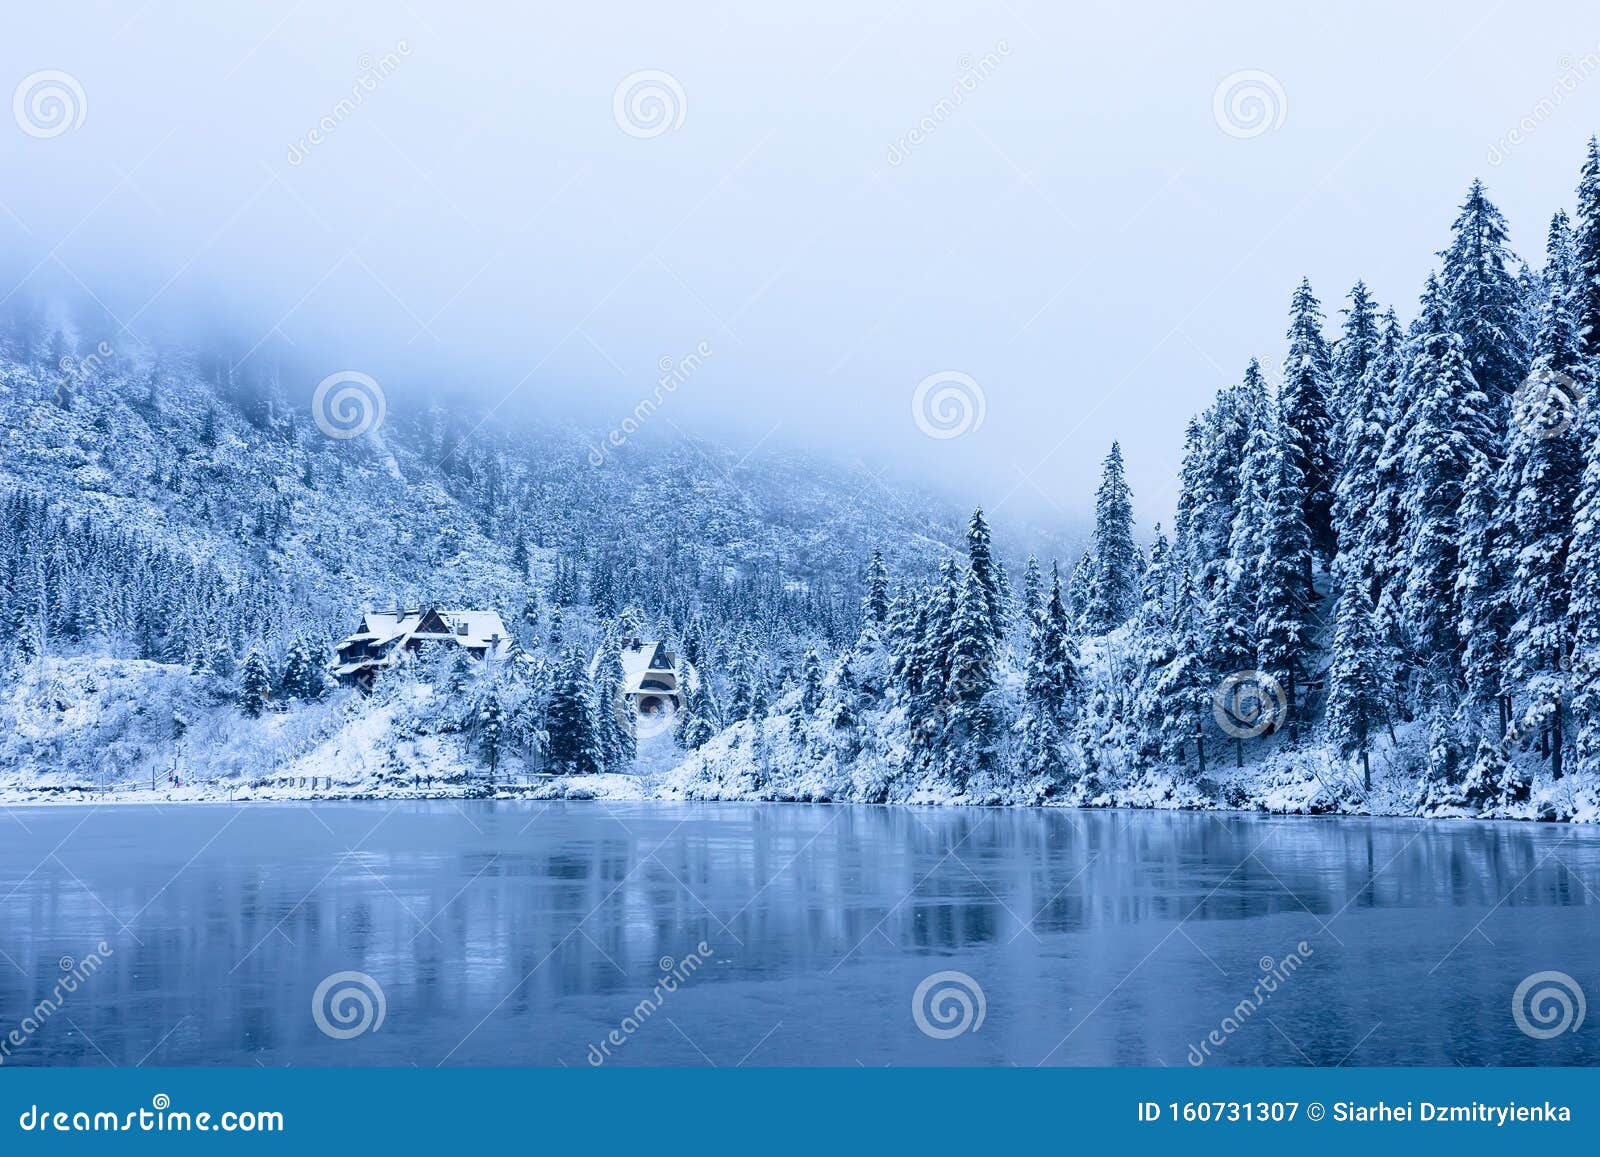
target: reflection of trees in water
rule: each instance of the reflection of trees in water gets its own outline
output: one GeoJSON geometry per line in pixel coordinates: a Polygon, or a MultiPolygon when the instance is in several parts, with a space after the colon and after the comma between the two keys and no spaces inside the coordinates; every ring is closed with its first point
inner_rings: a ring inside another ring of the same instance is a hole
{"type": "MultiPolygon", "coordinates": [[[[170,1043],[150,1061],[237,1061],[240,1051],[354,1062],[357,1053],[330,1055],[306,1012],[315,983],[333,971],[360,968],[382,981],[397,1032],[436,1017],[445,1036],[490,1015],[538,1024],[584,1000],[609,1010],[618,997],[648,991],[663,964],[710,944],[719,965],[692,984],[717,984],[734,1001],[740,981],[809,976],[883,957],[1019,945],[1025,952],[1096,952],[1094,933],[1145,924],[1153,943],[1181,918],[1196,924],[1310,912],[1323,921],[1354,910],[1492,909],[1515,887],[1515,907],[1593,904],[1573,870],[1595,874],[1600,848],[1589,835],[1528,825],[1289,819],[1221,814],[723,805],[677,806],[596,803],[541,805],[380,804],[318,810],[326,829],[297,808],[247,807],[208,845],[223,815],[218,809],[169,809],[158,818],[132,809],[30,818],[31,840],[0,847],[0,923],[0,942],[22,971],[0,961],[0,1010],[11,1024],[52,986],[60,959],[108,938],[117,952],[66,1011],[42,1032],[31,1061],[136,1063],[170,1029],[170,1043]],[[41,855],[81,821],[58,863],[41,855]]],[[[1464,976],[1488,965],[1462,959],[1464,976]]]]}

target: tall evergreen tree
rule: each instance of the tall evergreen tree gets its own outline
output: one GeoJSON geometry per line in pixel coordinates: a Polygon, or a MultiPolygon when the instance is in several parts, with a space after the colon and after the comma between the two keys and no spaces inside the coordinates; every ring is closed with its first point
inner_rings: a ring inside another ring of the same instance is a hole
{"type": "MultiPolygon", "coordinates": [[[[1289,343],[1279,400],[1280,419],[1295,467],[1303,480],[1304,506],[1301,518],[1310,535],[1313,552],[1331,560],[1336,548],[1332,525],[1332,509],[1335,465],[1331,453],[1332,421],[1329,407],[1332,373],[1332,358],[1322,331],[1323,313],[1308,281],[1303,279],[1292,297],[1290,325],[1287,334],[1289,343]]],[[[1304,579],[1308,589],[1312,580],[1309,559],[1304,579]]]]}
{"type": "Polygon", "coordinates": [[[1521,297],[1514,273],[1519,264],[1508,243],[1508,229],[1502,213],[1487,197],[1481,181],[1473,180],[1453,226],[1451,244],[1439,254],[1442,260],[1441,285],[1450,329],[1459,336],[1472,376],[1496,410],[1502,413],[1527,371],[1527,352],[1521,343],[1521,297]]]}
{"type": "Polygon", "coordinates": [[[1337,606],[1326,720],[1331,738],[1345,757],[1360,754],[1365,789],[1371,788],[1369,739],[1375,726],[1389,723],[1388,704],[1394,688],[1367,583],[1360,575],[1350,574],[1341,587],[1337,606]]]}
{"type": "Polygon", "coordinates": [[[548,703],[546,724],[549,767],[557,774],[573,775],[594,774],[601,770],[601,748],[595,731],[594,690],[579,652],[572,648],[567,653],[557,674],[548,703]]]}
{"type": "Polygon", "coordinates": [[[1137,608],[1140,558],[1133,536],[1133,520],[1131,498],[1120,445],[1114,442],[1103,464],[1102,480],[1097,491],[1094,548],[1096,563],[1086,610],[1087,628],[1094,633],[1108,633],[1127,621],[1137,608]]]}
{"type": "Polygon", "coordinates": [[[967,542],[970,575],[983,594],[985,617],[995,641],[1005,638],[1006,626],[1002,582],[992,551],[990,531],[981,509],[974,511],[968,525],[967,542]]]}
{"type": "Polygon", "coordinates": [[[863,601],[863,616],[870,622],[881,625],[886,621],[889,607],[888,578],[887,572],[881,552],[874,550],[870,560],[867,575],[867,591],[863,601]]]}
{"type": "Polygon", "coordinates": [[[1581,352],[1592,361],[1600,358],[1600,141],[1591,135],[1578,189],[1577,213],[1572,226],[1573,298],[1572,310],[1581,352]]]}

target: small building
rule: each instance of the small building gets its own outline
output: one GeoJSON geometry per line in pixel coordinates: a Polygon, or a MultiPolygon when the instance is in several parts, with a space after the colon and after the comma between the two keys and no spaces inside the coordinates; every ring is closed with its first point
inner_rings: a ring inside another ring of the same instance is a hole
{"type": "MultiPolygon", "coordinates": [[[[624,676],[621,691],[640,717],[656,716],[663,712],[674,712],[684,707],[684,688],[693,686],[694,674],[691,669],[680,673],[678,657],[663,643],[647,641],[636,638],[625,638],[620,641],[620,655],[624,676]]],[[[598,651],[590,662],[589,672],[592,679],[597,675],[601,655],[598,651]]]]}
{"type": "Polygon", "coordinates": [[[429,608],[414,610],[376,611],[365,614],[357,631],[338,644],[333,674],[341,682],[370,690],[379,672],[396,665],[406,653],[418,653],[429,647],[460,647],[474,659],[483,659],[503,650],[512,639],[499,614],[492,610],[444,610],[429,608]]]}

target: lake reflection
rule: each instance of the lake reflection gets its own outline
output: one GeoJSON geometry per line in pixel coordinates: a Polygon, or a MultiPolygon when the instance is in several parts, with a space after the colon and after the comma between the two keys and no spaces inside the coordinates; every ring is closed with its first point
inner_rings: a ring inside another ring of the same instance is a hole
{"type": "Polygon", "coordinates": [[[1596,1024],[1542,1041],[1513,1022],[1511,994],[1526,975],[1556,969],[1600,997],[1600,833],[1577,827],[1126,812],[584,803],[374,802],[304,806],[31,807],[0,815],[0,1034],[29,1022],[7,1064],[588,1064],[614,1030],[608,1064],[1184,1064],[1215,1029],[1208,1064],[1600,1064],[1596,1024]],[[312,1015],[312,995],[327,976],[365,972],[383,991],[382,1027],[347,1040],[326,1035],[312,1015]],[[979,1030],[940,1040],[920,1028],[911,999],[925,976],[963,971],[981,988],[985,1014],[979,1030]],[[70,962],[84,961],[105,941],[103,966],[43,1018],[36,1014],[70,962]],[[1243,1017],[1264,965],[1286,977],[1243,1017]],[[662,972],[684,976],[651,1007],[662,972]]]}

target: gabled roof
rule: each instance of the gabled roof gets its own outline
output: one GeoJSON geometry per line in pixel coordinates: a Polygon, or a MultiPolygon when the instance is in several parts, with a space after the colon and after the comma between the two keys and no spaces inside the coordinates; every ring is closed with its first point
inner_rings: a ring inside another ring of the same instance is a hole
{"type": "MultiPolygon", "coordinates": [[[[638,693],[648,674],[664,674],[675,676],[679,674],[675,658],[662,642],[641,641],[636,645],[624,645],[619,652],[624,674],[623,687],[624,693],[638,693]]],[[[590,678],[597,676],[601,652],[597,651],[589,664],[590,678]]],[[[691,684],[694,678],[693,673],[689,672],[684,676],[691,684]]]]}
{"type": "Polygon", "coordinates": [[[413,638],[437,641],[450,640],[469,648],[487,648],[509,640],[510,634],[498,613],[492,610],[459,610],[445,611],[429,608],[420,610],[375,611],[364,615],[359,631],[345,640],[345,644],[366,641],[382,646],[391,643],[403,644],[413,638]]]}

